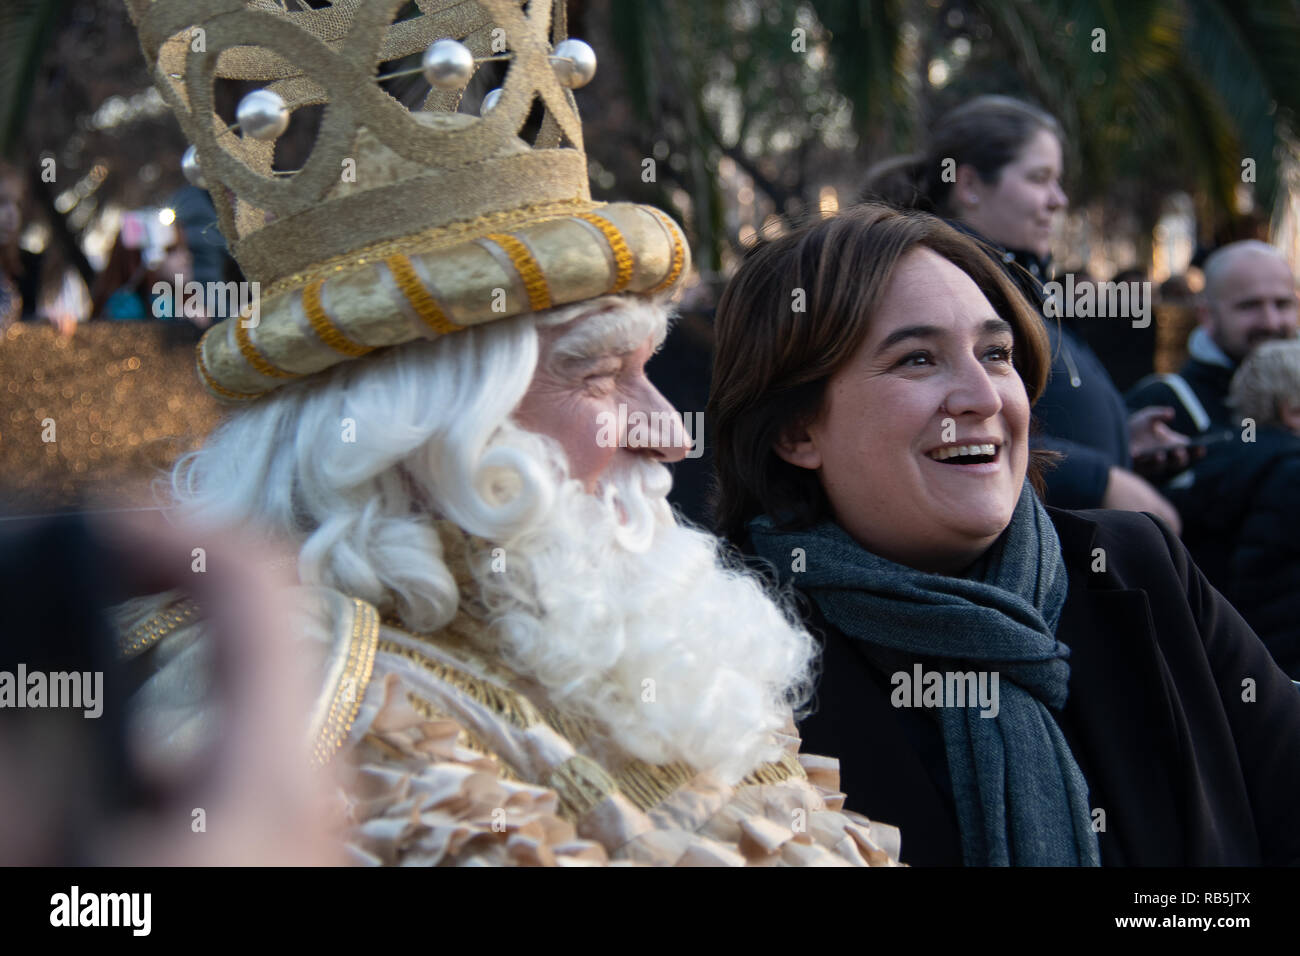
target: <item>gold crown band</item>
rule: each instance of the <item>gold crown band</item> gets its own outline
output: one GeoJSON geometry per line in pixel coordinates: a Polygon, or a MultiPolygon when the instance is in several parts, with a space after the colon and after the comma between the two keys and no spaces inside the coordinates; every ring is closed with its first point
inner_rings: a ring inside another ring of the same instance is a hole
{"type": "Polygon", "coordinates": [[[244,325],[242,317],[235,321],[234,334],[239,351],[250,366],[263,375],[274,378],[297,378],[297,374],[278,368],[263,357],[257,350],[251,341],[248,330],[244,325]]]}
{"type": "Polygon", "coordinates": [[[495,243],[505,251],[524,283],[532,311],[542,311],[551,308],[551,297],[545,275],[533,255],[524,243],[515,236],[506,234],[490,234],[484,238],[495,243]]]}
{"type": "Polygon", "coordinates": [[[219,384],[207,369],[203,355],[203,344],[209,334],[218,326],[214,326],[207,331],[196,346],[196,367],[206,386],[215,394],[222,398],[235,402],[250,401],[261,397],[262,393],[246,393],[233,391],[219,384]]]}
{"type": "Polygon", "coordinates": [[[389,256],[385,261],[404,296],[420,318],[424,322],[440,335],[446,335],[460,330],[464,327],[453,322],[448,318],[420,279],[409,259],[403,255],[389,256]]]}
{"type": "Polygon", "coordinates": [[[313,329],[322,342],[339,353],[353,357],[364,355],[374,350],[374,347],[358,343],[349,338],[332,323],[323,307],[321,296],[324,280],[316,280],[303,289],[302,302],[304,311],[313,329]]]}
{"type": "Polygon", "coordinates": [[[601,231],[609,244],[616,264],[616,275],[614,283],[608,292],[613,293],[622,292],[629,284],[633,275],[634,259],[626,241],[616,226],[604,217],[591,213],[578,213],[574,217],[589,223],[601,231]]]}
{"type": "Polygon", "coordinates": [[[664,214],[655,208],[646,206],[642,207],[651,213],[663,226],[671,236],[673,245],[672,262],[668,276],[659,284],[650,290],[648,294],[652,295],[670,287],[677,281],[683,271],[685,259],[685,250],[682,238],[674,223],[664,214]]]}

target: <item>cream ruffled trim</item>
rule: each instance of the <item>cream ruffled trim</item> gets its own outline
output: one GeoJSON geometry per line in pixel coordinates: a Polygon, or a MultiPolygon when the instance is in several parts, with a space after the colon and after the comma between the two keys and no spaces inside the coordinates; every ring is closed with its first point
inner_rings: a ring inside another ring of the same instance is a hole
{"type": "Polygon", "coordinates": [[[824,758],[801,758],[808,780],[793,778],[774,784],[728,787],[707,775],[699,775],[646,815],[616,792],[603,800],[597,810],[574,826],[564,818],[556,790],[508,779],[504,764],[456,719],[419,713],[410,703],[410,689],[398,673],[389,673],[375,689],[383,698],[372,724],[351,755],[359,774],[347,798],[350,826],[346,839],[350,853],[359,863],[395,865],[594,865],[609,864],[707,866],[776,865],[898,865],[898,830],[839,810],[838,763],[824,758]]]}
{"type": "Polygon", "coordinates": [[[594,841],[579,839],[572,825],[558,816],[558,797],[553,790],[505,779],[496,760],[460,744],[465,729],[452,719],[429,719],[416,712],[408,702],[400,679],[391,674],[384,682],[384,702],[371,731],[351,754],[358,768],[354,792],[347,794],[352,825],[345,841],[352,856],[360,862],[377,865],[587,865],[609,862],[604,848],[594,841]]]}

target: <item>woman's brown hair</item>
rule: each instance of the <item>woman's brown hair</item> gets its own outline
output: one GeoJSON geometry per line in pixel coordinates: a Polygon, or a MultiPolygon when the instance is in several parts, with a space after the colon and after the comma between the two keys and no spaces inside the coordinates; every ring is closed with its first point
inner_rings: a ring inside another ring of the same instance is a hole
{"type": "Polygon", "coordinates": [[[1033,105],[1009,96],[985,95],[968,101],[944,114],[933,126],[925,152],[886,159],[867,171],[860,197],[861,201],[883,201],[899,207],[913,208],[951,217],[954,213],[949,201],[955,180],[951,173],[956,166],[971,165],[985,183],[996,184],[1004,167],[1016,160],[1022,149],[1040,130],[1049,132],[1064,144],[1061,127],[1052,115],[1033,105]]]}
{"type": "MultiPolygon", "coordinates": [[[[708,416],[712,426],[717,477],[716,524],[719,533],[738,544],[745,542],[747,521],[766,513],[787,527],[802,527],[830,517],[830,508],[816,472],[785,462],[772,449],[786,427],[814,419],[821,408],[827,383],[860,346],[900,259],[919,245],[931,249],[970,276],[999,315],[1013,325],[1013,361],[1032,403],[1042,394],[1050,368],[1048,337],[1042,321],[984,248],[931,215],[865,203],[759,245],[748,256],[723,293],[717,309],[714,369],[708,416]]],[[[1043,456],[1031,454],[1029,476],[1040,493],[1039,470],[1043,456]]]]}

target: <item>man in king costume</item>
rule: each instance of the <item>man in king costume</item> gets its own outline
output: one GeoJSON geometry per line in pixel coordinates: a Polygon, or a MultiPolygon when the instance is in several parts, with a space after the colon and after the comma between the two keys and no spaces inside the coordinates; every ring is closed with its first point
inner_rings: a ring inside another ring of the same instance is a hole
{"type": "MultiPolygon", "coordinates": [[[[573,88],[592,79],[595,54],[567,36],[563,4],[549,0],[418,0],[418,14],[394,23],[403,0],[343,0],[318,10],[289,11],[268,0],[127,0],[159,88],[193,143],[186,173],[212,190],[223,230],[246,275],[264,290],[260,317],[229,318],[208,330],[197,350],[198,373],[209,392],[234,407],[201,449],[178,462],[172,484],[178,512],[199,527],[260,529],[296,548],[302,665],[319,693],[305,731],[314,763],[344,765],[341,838],[355,861],[378,864],[895,864],[898,830],[841,810],[836,760],[799,754],[791,710],[807,700],[815,645],[750,574],[728,564],[713,536],[677,524],[667,502],[671,464],[690,447],[680,418],[645,377],[644,364],[667,335],[668,298],[689,272],[689,251],[679,227],[658,209],[592,202],[573,88]],[[288,176],[273,169],[274,144],[299,108],[327,103],[310,158],[288,176]],[[413,112],[382,88],[379,65],[419,54],[431,91],[413,112]],[[457,111],[474,72],[491,56],[508,61],[504,82],[476,114],[457,111]],[[220,77],[262,84],[241,101],[236,129],[213,112],[213,86],[220,77]]],[[[134,698],[134,734],[159,759],[181,759],[211,743],[219,717],[202,692],[212,657],[203,609],[175,591],[120,606],[121,651],[150,674],[134,698]]]]}

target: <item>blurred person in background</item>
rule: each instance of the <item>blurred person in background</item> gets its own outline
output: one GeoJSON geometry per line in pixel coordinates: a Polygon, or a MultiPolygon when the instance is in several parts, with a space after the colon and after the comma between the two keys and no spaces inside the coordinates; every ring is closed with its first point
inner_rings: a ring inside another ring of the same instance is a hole
{"type": "Polygon", "coordinates": [[[1283,669],[1300,680],[1300,509],[1296,505],[1300,492],[1300,340],[1266,341],[1249,353],[1232,377],[1224,406],[1239,426],[1233,441],[1211,447],[1208,454],[1179,477],[1170,493],[1181,501],[1195,502],[1186,527],[1185,542],[1209,579],[1229,598],[1259,635],[1283,669]]]}
{"type": "Polygon", "coordinates": [[[1130,409],[1154,404],[1172,407],[1176,411],[1172,426],[1182,434],[1195,435],[1217,427],[1235,427],[1240,423],[1227,401],[1233,374],[1253,349],[1267,342],[1295,338],[1297,331],[1298,302],[1294,275],[1279,249],[1258,240],[1244,240],[1221,247],[1207,258],[1204,268],[1205,284],[1197,310],[1198,324],[1188,340],[1188,358],[1178,374],[1153,375],[1138,383],[1126,397],[1130,409]]]}
{"type": "Polygon", "coordinates": [[[192,278],[203,285],[242,279],[238,267],[228,252],[226,242],[218,227],[216,211],[208,192],[188,183],[167,198],[167,207],[174,210],[177,225],[181,231],[192,258],[192,278]]]}
{"type": "Polygon", "coordinates": [[[27,194],[24,175],[17,166],[0,161],[0,331],[15,321],[45,319],[55,325],[63,335],[71,335],[78,320],[72,295],[52,253],[34,253],[22,248],[19,244],[24,227],[24,206],[27,194]]]}
{"type": "Polygon", "coordinates": [[[189,318],[201,327],[207,325],[200,313],[190,317],[185,301],[174,302],[177,283],[183,290],[193,273],[193,260],[183,231],[177,228],[167,210],[144,209],[125,213],[106,263],[97,278],[92,291],[92,315],[99,319],[130,320],[189,318]],[[155,285],[160,283],[166,287],[160,294],[155,294],[155,285]]]}
{"type": "MultiPolygon", "coordinates": [[[[1075,324],[1073,331],[1082,334],[1087,344],[1102,363],[1116,388],[1122,393],[1154,371],[1158,328],[1155,311],[1157,304],[1154,300],[1156,290],[1152,288],[1151,315],[1152,321],[1143,328],[1135,328],[1131,322],[1112,318],[1100,318],[1075,324]]],[[[1137,268],[1119,270],[1110,280],[1112,286],[1127,286],[1130,290],[1150,281],[1146,271],[1137,268]]],[[[1140,407],[1159,405],[1159,402],[1149,402],[1140,407]]]]}
{"type": "MultiPolygon", "coordinates": [[[[980,240],[1042,316],[1045,302],[1043,283],[1051,277],[1051,236],[1068,199],[1061,185],[1064,164],[1062,134],[1055,117],[1036,107],[1007,96],[980,96],[947,113],[933,126],[927,151],[922,154],[900,157],[881,163],[868,172],[862,197],[941,214],[955,227],[980,240]]],[[[1170,409],[1146,408],[1130,415],[1105,368],[1067,318],[1045,320],[1053,361],[1047,386],[1034,411],[1041,430],[1035,443],[1065,456],[1045,475],[1048,503],[1065,508],[1107,508],[1152,512],[1178,531],[1182,525],[1176,508],[1133,469],[1135,459],[1150,460],[1153,469],[1185,466],[1189,456],[1175,447],[1187,441],[1166,427],[1170,409]]]]}

